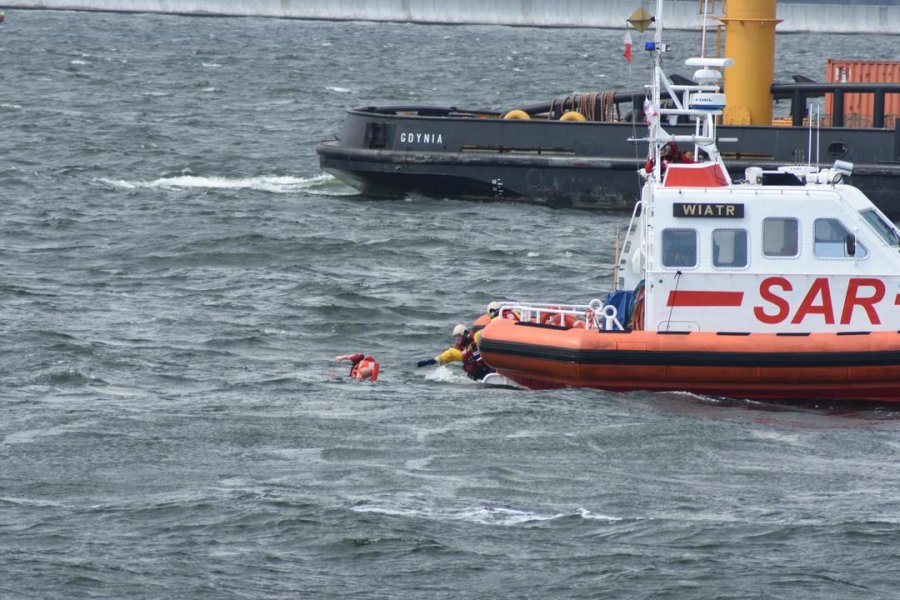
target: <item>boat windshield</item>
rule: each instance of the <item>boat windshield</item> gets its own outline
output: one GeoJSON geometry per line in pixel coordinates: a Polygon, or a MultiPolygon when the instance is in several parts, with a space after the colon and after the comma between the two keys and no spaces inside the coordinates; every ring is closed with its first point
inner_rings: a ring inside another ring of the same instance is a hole
{"type": "Polygon", "coordinates": [[[900,234],[898,234],[897,229],[888,222],[873,209],[865,210],[860,213],[864,219],[878,234],[885,241],[890,245],[894,247],[900,248],[900,234]]]}

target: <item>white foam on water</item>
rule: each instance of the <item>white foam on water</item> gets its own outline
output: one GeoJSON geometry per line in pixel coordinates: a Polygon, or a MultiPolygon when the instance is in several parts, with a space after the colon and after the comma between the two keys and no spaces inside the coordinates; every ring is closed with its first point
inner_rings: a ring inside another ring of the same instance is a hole
{"type": "Polygon", "coordinates": [[[245,478],[239,477],[229,477],[220,480],[218,485],[224,488],[232,489],[234,488],[243,489],[251,486],[252,482],[251,482],[245,478]]]}
{"type": "Polygon", "coordinates": [[[461,384],[475,384],[476,382],[468,378],[461,369],[458,371],[452,369],[444,365],[439,365],[433,370],[426,372],[425,377],[427,381],[461,384]]]}
{"type": "Polygon", "coordinates": [[[70,426],[57,426],[53,427],[16,431],[5,436],[2,441],[3,445],[18,444],[26,444],[41,440],[41,439],[65,434],[73,430],[70,426]]]}
{"type": "Polygon", "coordinates": [[[768,443],[777,443],[796,448],[809,447],[809,443],[797,433],[786,433],[774,430],[756,430],[751,432],[752,437],[762,440],[768,443]]]}
{"type": "Polygon", "coordinates": [[[601,521],[614,522],[622,520],[621,518],[602,514],[593,512],[583,508],[578,508],[577,511],[580,517],[587,520],[597,520],[601,521]]]}
{"type": "MultiPolygon", "coordinates": [[[[483,425],[489,423],[491,419],[485,416],[474,416],[454,420],[442,426],[429,428],[416,426],[411,428],[415,434],[418,441],[423,442],[427,437],[435,435],[442,435],[454,431],[466,431],[483,425]]],[[[477,382],[465,379],[473,384],[477,382]]]]}
{"type": "MultiPolygon", "coordinates": [[[[481,505],[447,509],[422,506],[418,507],[408,506],[391,506],[372,504],[362,504],[351,509],[356,512],[444,521],[457,521],[496,526],[511,527],[525,524],[547,522],[567,517],[573,515],[559,512],[525,510],[505,507],[481,505]]],[[[621,520],[619,518],[603,515],[579,508],[576,513],[580,518],[612,522],[621,520]]]]}
{"type": "Polygon", "coordinates": [[[480,506],[462,510],[457,513],[458,520],[469,521],[486,525],[511,526],[555,520],[567,516],[562,513],[544,513],[499,507],[480,506]]]}
{"type": "Polygon", "coordinates": [[[304,192],[322,195],[355,195],[357,192],[337,181],[332,175],[321,174],[316,176],[306,178],[300,177],[268,175],[243,178],[233,178],[214,176],[181,175],[150,180],[126,180],[103,178],[96,180],[102,183],[126,190],[141,189],[210,189],[233,190],[249,189],[277,193],[289,193],[304,192]]]}
{"type": "Polygon", "coordinates": [[[26,498],[4,496],[0,496],[0,503],[5,503],[19,506],[44,508],[51,507],[60,507],[64,505],[58,502],[56,502],[41,499],[41,500],[26,498]]]}
{"type": "Polygon", "coordinates": [[[406,470],[413,471],[421,470],[427,468],[432,462],[436,456],[432,455],[423,458],[407,460],[404,464],[404,467],[406,470]]]}

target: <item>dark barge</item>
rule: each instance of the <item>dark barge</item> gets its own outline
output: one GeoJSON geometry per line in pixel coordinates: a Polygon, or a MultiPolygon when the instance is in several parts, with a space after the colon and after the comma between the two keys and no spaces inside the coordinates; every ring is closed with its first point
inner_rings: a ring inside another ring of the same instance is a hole
{"type": "MultiPolygon", "coordinates": [[[[422,107],[366,107],[348,111],[340,138],[317,146],[321,168],[370,195],[402,195],[417,193],[430,196],[480,200],[514,200],[608,211],[630,211],[642,185],[638,171],[647,162],[646,142],[629,141],[645,137],[644,115],[645,91],[627,93],[616,91],[586,94],[502,113],[489,111],[422,107]]],[[[749,165],[769,169],[792,164],[853,163],[851,181],[893,220],[900,217],[900,62],[828,61],[827,84],[796,77],[793,83],[774,83],[776,0],[730,0],[724,14],[703,13],[719,22],[717,41],[724,30],[724,55],[718,42],[717,55],[729,57],[724,74],[689,59],[685,65],[704,67],[693,74],[726,93],[715,101],[725,103],[716,140],[734,179],[742,179],[749,165]],[[824,97],[828,120],[807,113],[807,99],[824,97]],[[774,107],[780,99],[791,101],[788,119],[774,119],[774,107]],[[870,122],[845,122],[845,103],[852,115],[868,115],[870,122]]],[[[669,103],[689,102],[678,95],[693,82],[674,77],[666,85],[669,103]]],[[[654,19],[641,8],[627,20],[642,32],[654,19]]],[[[669,123],[667,130],[675,136],[691,134],[694,125],[669,123]]],[[[644,49],[654,50],[652,41],[644,49]]]]}
{"type": "MultiPolygon", "coordinates": [[[[433,197],[479,200],[509,200],[608,211],[630,211],[641,184],[637,171],[646,162],[646,145],[627,141],[643,136],[644,124],[633,122],[629,115],[642,115],[643,93],[588,94],[597,106],[592,112],[601,120],[559,121],[568,104],[563,100],[522,109],[531,119],[504,119],[501,112],[415,106],[369,107],[348,110],[339,139],[322,143],[317,146],[321,168],[370,196],[398,196],[417,194],[433,197]]],[[[772,84],[772,99],[791,99],[790,119],[784,125],[719,127],[719,143],[735,178],[741,179],[746,166],[769,168],[787,164],[845,161],[855,164],[850,181],[866,193],[891,219],[900,220],[900,120],[884,113],[886,94],[900,94],[900,84],[874,84],[797,82],[772,84]],[[849,93],[868,93],[873,103],[872,128],[846,127],[843,121],[843,98],[849,93]],[[806,99],[830,95],[834,110],[830,126],[811,129],[804,124],[806,99]]],[[[585,106],[585,99],[574,97],[568,103],[585,106]]]]}

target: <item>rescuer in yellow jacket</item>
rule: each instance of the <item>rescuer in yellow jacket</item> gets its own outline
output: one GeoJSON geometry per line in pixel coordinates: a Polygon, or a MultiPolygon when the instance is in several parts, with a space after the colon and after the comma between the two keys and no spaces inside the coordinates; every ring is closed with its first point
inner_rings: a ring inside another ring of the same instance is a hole
{"type": "Polygon", "coordinates": [[[473,380],[480,381],[488,374],[494,372],[483,360],[476,344],[469,330],[463,324],[459,324],[454,327],[453,332],[456,342],[454,346],[446,350],[434,358],[417,361],[417,368],[437,364],[448,364],[454,362],[462,362],[464,371],[473,380]]]}

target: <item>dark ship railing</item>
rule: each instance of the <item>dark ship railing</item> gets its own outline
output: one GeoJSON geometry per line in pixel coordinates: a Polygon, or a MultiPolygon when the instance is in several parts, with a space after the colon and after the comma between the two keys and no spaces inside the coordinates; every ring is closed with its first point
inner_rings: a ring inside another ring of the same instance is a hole
{"type": "MultiPolygon", "coordinates": [[[[844,127],[844,102],[846,94],[850,93],[873,94],[872,124],[873,128],[885,128],[885,99],[887,94],[900,94],[900,84],[878,83],[831,83],[799,82],[797,83],[777,83],[772,85],[771,90],[774,99],[792,99],[791,114],[793,126],[803,126],[806,115],[806,101],[810,98],[821,97],[827,94],[831,94],[833,99],[832,122],[832,127],[844,127]]],[[[893,115],[895,119],[900,120],[900,115],[893,115]]]]}
{"type": "MultiPolygon", "coordinates": [[[[845,94],[868,94],[872,96],[873,108],[871,112],[873,128],[886,128],[886,116],[895,118],[895,128],[900,122],[900,115],[885,115],[886,94],[900,94],[900,83],[835,83],[797,82],[795,83],[776,83],[771,86],[771,93],[774,100],[790,99],[791,103],[790,113],[792,126],[803,127],[807,118],[807,101],[812,98],[819,98],[831,94],[833,99],[831,121],[832,127],[845,127],[845,94]]],[[[615,96],[617,103],[631,103],[634,111],[641,110],[646,95],[644,91],[638,92],[617,92],[615,96]]]]}
{"type": "MultiPolygon", "coordinates": [[[[872,96],[872,108],[871,115],[873,128],[886,128],[887,116],[895,119],[895,127],[900,124],[900,115],[885,115],[886,95],[891,94],[900,94],[900,83],[823,83],[803,81],[792,83],[776,83],[771,86],[771,93],[774,100],[791,100],[790,116],[792,126],[803,127],[807,118],[807,101],[812,98],[819,98],[830,94],[833,100],[832,104],[831,127],[845,127],[844,111],[846,94],[868,94],[872,96]]],[[[371,107],[355,109],[361,112],[384,114],[403,114],[430,117],[453,116],[499,116],[503,113],[487,111],[463,111],[454,107],[448,108],[417,106],[395,106],[371,107]]],[[[642,121],[643,107],[647,92],[641,91],[615,91],[609,97],[611,102],[620,107],[631,104],[631,111],[621,119],[629,122],[637,114],[642,121]]],[[[533,116],[547,114],[554,110],[568,105],[573,97],[522,107],[516,107],[533,116]]],[[[675,76],[672,80],[676,83],[683,83],[685,79],[675,76]]],[[[664,100],[669,98],[663,93],[664,100]]]]}

